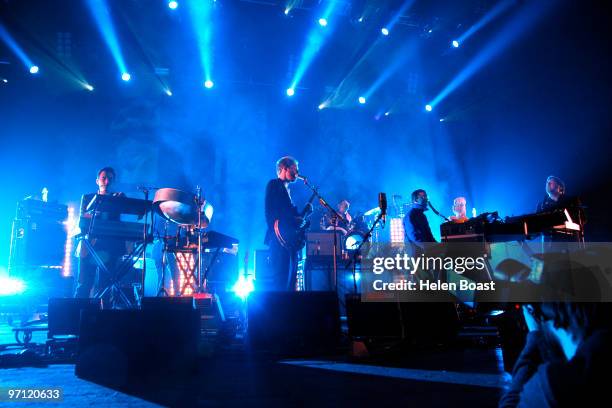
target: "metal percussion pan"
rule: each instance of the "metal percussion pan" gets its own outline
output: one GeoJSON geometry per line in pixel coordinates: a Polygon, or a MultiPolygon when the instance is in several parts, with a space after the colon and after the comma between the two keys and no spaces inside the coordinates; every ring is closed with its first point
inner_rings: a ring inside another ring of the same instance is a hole
{"type": "MultiPolygon", "coordinates": [[[[154,197],[153,204],[154,209],[159,215],[168,220],[180,225],[198,225],[197,199],[194,194],[185,192],[181,190],[169,188],[162,188],[157,191],[154,197]]],[[[202,213],[202,227],[206,227],[209,221],[206,216],[202,213]]]]}

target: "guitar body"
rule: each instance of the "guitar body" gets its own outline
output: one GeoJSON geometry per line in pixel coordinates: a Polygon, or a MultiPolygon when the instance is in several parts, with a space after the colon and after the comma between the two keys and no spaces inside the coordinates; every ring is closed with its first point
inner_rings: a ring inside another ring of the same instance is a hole
{"type": "Polygon", "coordinates": [[[294,223],[281,222],[278,218],[274,223],[274,232],[277,239],[281,246],[292,252],[300,251],[306,245],[306,232],[310,226],[310,221],[306,221],[301,225],[297,225],[294,223]]]}
{"type": "Polygon", "coordinates": [[[274,222],[274,232],[277,240],[281,246],[292,252],[297,252],[304,248],[306,241],[306,232],[310,226],[310,221],[307,219],[312,212],[312,202],[317,195],[316,190],[310,198],[300,217],[293,218],[290,220],[282,220],[276,219],[274,222]]]}

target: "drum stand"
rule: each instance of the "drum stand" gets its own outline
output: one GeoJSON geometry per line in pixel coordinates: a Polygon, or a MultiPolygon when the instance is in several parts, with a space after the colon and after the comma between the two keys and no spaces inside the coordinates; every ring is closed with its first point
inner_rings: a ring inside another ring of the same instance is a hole
{"type": "Polygon", "coordinates": [[[334,237],[333,242],[333,281],[336,293],[338,289],[337,276],[337,258],[338,260],[337,248],[338,244],[337,239],[337,227],[338,219],[348,223],[346,219],[333,208],[327,202],[319,193],[317,188],[311,185],[305,177],[303,179],[304,184],[312,190],[314,195],[318,198],[321,205],[331,214],[333,226],[333,233],[334,237]]]}

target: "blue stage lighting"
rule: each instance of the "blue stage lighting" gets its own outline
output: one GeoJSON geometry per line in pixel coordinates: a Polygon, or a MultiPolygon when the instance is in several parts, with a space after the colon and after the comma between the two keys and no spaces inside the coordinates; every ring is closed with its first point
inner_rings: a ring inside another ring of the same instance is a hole
{"type": "Polygon", "coordinates": [[[130,81],[131,77],[131,75],[129,73],[125,72],[123,74],[122,72],[121,78],[122,80],[128,82],[126,81],[130,81]]]}
{"type": "Polygon", "coordinates": [[[170,1],[169,0],[168,5],[169,8],[174,10],[177,9],[178,5],[178,2],[176,1],[170,1]]]}
{"type": "Polygon", "coordinates": [[[0,296],[9,296],[21,294],[25,291],[25,286],[24,282],[18,279],[6,277],[1,276],[0,279],[0,296]]]}
{"type": "Polygon", "coordinates": [[[425,106],[425,110],[429,112],[431,112],[433,108],[432,107],[432,106],[428,104],[425,106]]]}
{"type": "Polygon", "coordinates": [[[366,98],[362,96],[361,95],[358,99],[359,103],[361,104],[365,104],[366,102],[366,98]]]}
{"type": "Polygon", "coordinates": [[[440,92],[430,103],[432,107],[436,106],[458,87],[467,81],[484,66],[506,49],[511,44],[526,33],[535,23],[550,11],[555,2],[528,2],[515,14],[512,19],[503,26],[497,33],[474,57],[440,92]]]}
{"type": "Polygon", "coordinates": [[[37,74],[39,71],[39,67],[35,65],[34,65],[30,67],[29,72],[32,74],[37,74]]]}
{"type": "Polygon", "coordinates": [[[249,294],[255,290],[252,275],[246,277],[241,273],[237,282],[233,285],[232,290],[235,294],[243,300],[247,298],[249,294]]]}
{"type": "Polygon", "coordinates": [[[295,90],[292,88],[288,88],[286,91],[287,96],[291,96],[290,97],[294,95],[295,94],[295,90]]]}
{"type": "Polygon", "coordinates": [[[209,89],[213,88],[214,84],[214,82],[210,80],[207,80],[204,82],[204,86],[208,89],[209,89]]]}
{"type": "Polygon", "coordinates": [[[323,18],[320,18],[318,21],[319,25],[323,27],[326,27],[328,23],[327,19],[323,18]]]}
{"type": "Polygon", "coordinates": [[[452,45],[454,48],[458,48],[460,44],[459,41],[455,40],[452,41],[452,45]]]}
{"type": "Polygon", "coordinates": [[[388,36],[389,34],[389,30],[385,27],[384,26],[381,30],[381,32],[384,36],[388,36]]]}
{"type": "MultiPolygon", "coordinates": [[[[119,72],[126,73],[127,69],[125,62],[111,16],[111,11],[106,0],[86,0],[89,9],[94,19],[102,37],[111,53],[116,64],[119,72]]],[[[126,81],[130,79],[122,79],[126,81]]]]}

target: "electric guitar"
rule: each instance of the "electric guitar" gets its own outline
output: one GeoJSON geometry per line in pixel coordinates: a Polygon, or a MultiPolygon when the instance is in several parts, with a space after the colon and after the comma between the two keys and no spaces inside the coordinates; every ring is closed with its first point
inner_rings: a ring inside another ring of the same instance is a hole
{"type": "Polygon", "coordinates": [[[306,239],[305,235],[310,226],[310,221],[308,218],[312,213],[312,203],[317,194],[314,191],[313,193],[299,216],[293,218],[293,222],[289,222],[278,219],[274,220],[274,230],[275,236],[281,246],[293,252],[301,250],[306,245],[306,239]]]}

